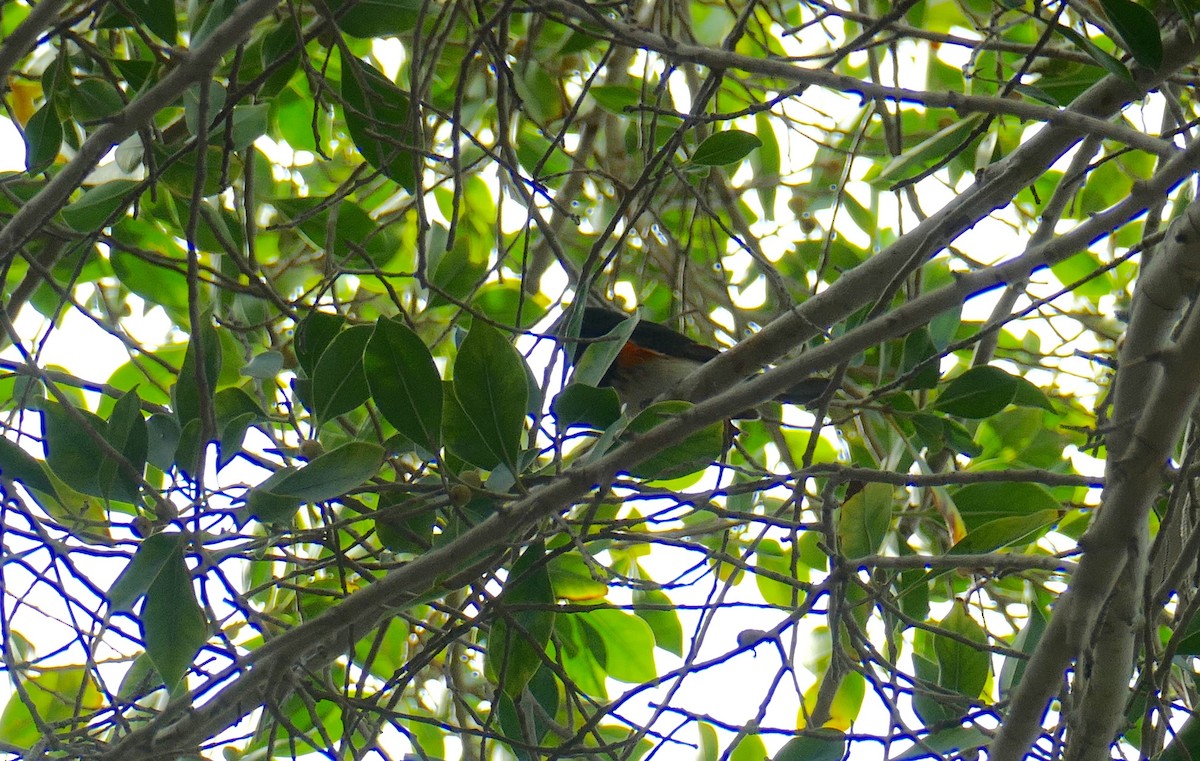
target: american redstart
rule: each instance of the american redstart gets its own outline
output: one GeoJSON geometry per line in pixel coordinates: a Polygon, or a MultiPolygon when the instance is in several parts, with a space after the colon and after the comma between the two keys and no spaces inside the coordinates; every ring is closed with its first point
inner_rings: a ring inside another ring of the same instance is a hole
{"type": "MultiPolygon", "coordinates": [[[[662,324],[641,320],[635,326],[630,337],[600,380],[599,385],[613,388],[628,410],[637,411],[676,386],[693,373],[704,363],[720,354],[720,350],[700,343],[662,324]]],[[[579,333],[580,341],[570,354],[577,364],[587,347],[605,336],[630,316],[624,313],[600,307],[589,306],[584,310],[579,333]]],[[[806,378],[775,399],[786,404],[805,405],[822,396],[829,384],[828,379],[806,378]]],[[[737,417],[754,417],[755,413],[750,412],[737,417]]]]}

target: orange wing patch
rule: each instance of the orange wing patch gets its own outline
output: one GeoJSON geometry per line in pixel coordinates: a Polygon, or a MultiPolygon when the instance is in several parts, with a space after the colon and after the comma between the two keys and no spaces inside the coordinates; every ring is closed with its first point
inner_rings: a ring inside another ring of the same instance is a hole
{"type": "Polygon", "coordinates": [[[665,357],[666,355],[647,348],[629,340],[621,349],[616,360],[617,367],[628,368],[639,366],[649,361],[665,357]]]}

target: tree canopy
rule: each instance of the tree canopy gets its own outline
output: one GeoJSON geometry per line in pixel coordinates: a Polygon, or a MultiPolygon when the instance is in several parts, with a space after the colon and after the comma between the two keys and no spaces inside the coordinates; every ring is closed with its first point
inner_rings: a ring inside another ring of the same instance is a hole
{"type": "Polygon", "coordinates": [[[25,170],[0,174],[0,487],[3,668],[9,682],[0,716],[0,754],[61,758],[582,758],[823,759],[1192,757],[1200,752],[1200,621],[1194,408],[1200,395],[1200,236],[1196,2],[982,0],[646,2],[393,0],[43,1],[0,4],[0,93],[25,146],[25,170]],[[645,410],[626,410],[600,381],[634,319],[568,365],[584,304],[609,304],[727,350],[645,410]],[[770,400],[813,375],[831,383],[807,411],[770,400]],[[101,336],[116,370],[96,372],[85,336],[101,336]],[[47,362],[64,345],[79,361],[47,362]]]}

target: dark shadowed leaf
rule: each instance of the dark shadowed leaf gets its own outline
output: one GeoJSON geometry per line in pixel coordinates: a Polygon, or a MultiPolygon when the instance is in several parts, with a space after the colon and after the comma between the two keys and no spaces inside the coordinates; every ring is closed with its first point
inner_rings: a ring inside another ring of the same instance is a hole
{"type": "Polygon", "coordinates": [[[84,410],[74,410],[74,415],[56,402],[45,401],[40,405],[45,440],[47,465],[55,476],[76,491],[95,497],[103,497],[99,479],[100,464],[104,459],[103,449],[83,427],[88,426],[97,435],[103,436],[108,425],[98,417],[84,410]]]}
{"type": "Polygon", "coordinates": [[[419,156],[414,150],[414,136],[408,128],[410,101],[407,95],[375,68],[355,59],[345,62],[341,83],[341,92],[346,104],[345,117],[351,137],[366,162],[410,192],[416,188],[416,162],[419,156]]]}
{"type": "Polygon", "coordinates": [[[551,409],[560,428],[565,429],[574,425],[582,425],[598,430],[605,430],[620,417],[620,401],[615,391],[610,388],[600,388],[579,383],[572,383],[567,386],[553,400],[551,409]]]}
{"type": "Polygon", "coordinates": [[[210,316],[206,313],[201,316],[200,324],[188,344],[177,382],[172,392],[175,414],[182,428],[190,423],[201,419],[202,404],[211,406],[222,364],[222,351],[218,334],[210,316]],[[204,391],[201,390],[200,379],[197,372],[199,354],[203,355],[204,379],[204,391]]]}
{"type": "Polygon", "coordinates": [[[107,496],[120,501],[135,502],[140,490],[140,483],[136,477],[143,474],[148,452],[148,434],[146,422],[141,413],[139,397],[135,388],[127,392],[117,401],[107,423],[105,438],[115,451],[123,455],[128,467],[124,467],[112,457],[105,457],[101,463],[98,475],[100,489],[107,496]]]}
{"type": "Polygon", "coordinates": [[[311,378],[321,355],[345,325],[345,318],[336,314],[314,310],[309,312],[296,327],[293,345],[293,349],[299,364],[307,376],[311,378]]]}
{"type": "Polygon", "coordinates": [[[488,638],[485,672],[489,680],[499,685],[504,693],[512,697],[519,695],[546,658],[545,651],[555,624],[554,593],[545,561],[545,546],[539,541],[528,546],[514,564],[507,581],[495,604],[497,613],[488,638]]]}
{"type": "Polygon", "coordinates": [[[146,537],[139,545],[133,557],[107,592],[111,612],[128,612],[132,610],[137,600],[144,595],[160,574],[167,563],[173,556],[182,551],[183,536],[177,533],[161,533],[146,537]]]}
{"type": "Polygon", "coordinates": [[[840,553],[851,560],[877,553],[889,530],[895,503],[893,488],[890,484],[868,483],[864,488],[853,495],[842,504],[838,517],[837,532],[840,553]]]}
{"type": "Polygon", "coordinates": [[[334,499],[361,485],[377,473],[385,453],[382,447],[368,442],[352,441],[317,457],[301,468],[282,469],[250,491],[246,498],[247,504],[241,514],[246,517],[255,517],[264,522],[282,521],[291,517],[291,513],[302,503],[315,503],[334,499]]]}
{"type": "Polygon", "coordinates": [[[1101,0],[1101,4],[1117,32],[1139,64],[1152,69],[1158,68],[1162,64],[1163,48],[1159,23],[1152,12],[1148,9],[1131,0],[1101,0]]]}
{"type": "Polygon", "coordinates": [[[989,366],[973,367],[952,380],[934,403],[934,408],[954,416],[972,419],[982,419],[995,414],[1012,402],[1017,392],[1017,378],[998,368],[989,366]]]}
{"type": "Polygon", "coordinates": [[[335,0],[329,3],[329,7],[337,19],[337,26],[348,34],[359,38],[388,37],[395,36],[411,30],[416,25],[422,5],[418,0],[335,0]]]}
{"type": "Polygon", "coordinates": [[[18,445],[10,441],[6,438],[0,437],[0,476],[20,482],[29,488],[51,494],[55,491],[50,479],[46,475],[40,462],[18,445]]]}
{"type": "Polygon", "coordinates": [[[44,171],[51,165],[60,152],[63,134],[61,123],[57,116],[53,103],[47,102],[29,118],[25,128],[26,156],[26,171],[32,175],[44,171]]]}
{"type": "Polygon", "coordinates": [[[808,731],[805,735],[792,738],[774,756],[772,761],[839,761],[845,756],[846,740],[844,733],[835,729],[817,729],[808,731]]]}

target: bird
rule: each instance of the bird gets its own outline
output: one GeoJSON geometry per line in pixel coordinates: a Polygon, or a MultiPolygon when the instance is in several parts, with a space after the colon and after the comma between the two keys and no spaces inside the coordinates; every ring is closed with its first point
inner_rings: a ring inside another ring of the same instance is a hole
{"type": "MultiPolygon", "coordinates": [[[[598,386],[614,388],[626,409],[635,412],[642,410],[660,396],[678,385],[703,365],[720,354],[720,350],[701,343],[665,325],[641,319],[599,382],[598,386]]],[[[603,307],[587,306],[584,310],[579,333],[580,340],[569,355],[576,365],[588,346],[605,336],[629,317],[627,313],[603,307]]],[[[779,402],[803,406],[821,397],[829,387],[829,379],[813,377],[804,379],[775,399],[779,402]]],[[[753,410],[734,416],[740,418],[758,417],[753,410]]]]}

